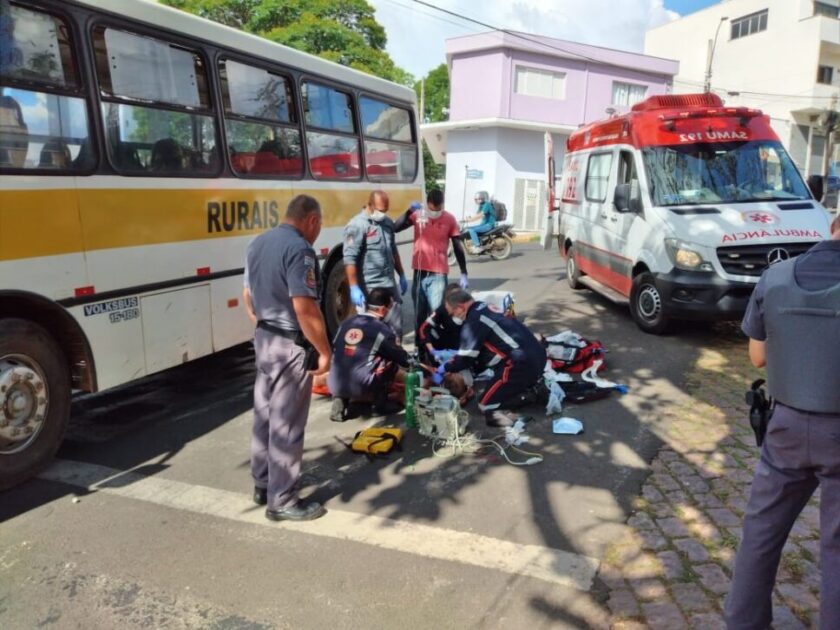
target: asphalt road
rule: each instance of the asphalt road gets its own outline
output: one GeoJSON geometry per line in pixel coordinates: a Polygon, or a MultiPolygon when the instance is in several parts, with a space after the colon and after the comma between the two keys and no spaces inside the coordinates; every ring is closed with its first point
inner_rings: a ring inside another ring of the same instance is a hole
{"type": "Polygon", "coordinates": [[[245,346],[74,403],[71,426],[55,465],[38,478],[0,496],[0,628],[114,628],[512,628],[587,627],[603,617],[603,599],[595,572],[606,547],[619,533],[659,444],[655,433],[661,405],[680,400],[683,374],[715,330],[695,323],[668,337],[651,337],[636,330],[626,310],[590,293],[569,290],[556,252],[544,252],[535,244],[518,245],[509,261],[470,260],[471,283],[474,290],[505,289],[515,292],[518,314],[536,331],[550,335],[569,327],[608,346],[608,379],[629,385],[629,394],[564,409],[565,414],[584,421],[585,433],[576,437],[553,435],[543,413],[535,408],[528,449],[543,453],[545,462],[530,467],[513,467],[492,454],[433,457],[430,444],[410,431],[403,452],[374,463],[350,453],[339,440],[349,440],[364,422],[330,423],[326,399],[314,400],[306,437],[304,492],[324,502],[331,513],[319,521],[302,524],[269,523],[250,501],[251,482],[248,465],[252,355],[245,346]]]}

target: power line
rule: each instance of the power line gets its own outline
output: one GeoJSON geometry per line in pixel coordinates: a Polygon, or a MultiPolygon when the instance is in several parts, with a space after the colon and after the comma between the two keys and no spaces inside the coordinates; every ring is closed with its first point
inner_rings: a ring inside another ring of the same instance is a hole
{"type": "MultiPolygon", "coordinates": [[[[410,0],[415,3],[449,15],[465,21],[473,23],[492,30],[501,32],[514,37],[575,57],[602,64],[612,65],[608,62],[579,53],[533,38],[521,33],[507,29],[500,28],[488,23],[442,7],[437,6],[423,0],[410,0]]],[[[729,92],[737,92],[744,95],[805,99],[831,99],[836,98],[831,96],[811,96],[764,92],[757,92],[741,90],[725,90],[729,92]]],[[[674,79],[674,83],[681,83],[687,85],[701,86],[704,84],[674,79]]]]}
{"type": "Polygon", "coordinates": [[[385,2],[395,6],[414,11],[428,17],[450,25],[470,30],[471,32],[478,33],[476,29],[468,27],[462,23],[446,19],[446,18],[436,14],[434,12],[420,11],[417,8],[396,0],[385,0],[385,2]]]}
{"type": "MultiPolygon", "coordinates": [[[[790,94],[767,92],[761,92],[719,87],[714,89],[727,92],[727,93],[756,96],[803,99],[832,99],[837,98],[834,96],[818,96],[803,94],[790,94]]],[[[680,79],[674,79],[674,83],[677,83],[689,86],[702,86],[702,83],[680,79]]]]}
{"type": "Polygon", "coordinates": [[[428,7],[466,21],[474,23],[491,30],[501,32],[506,34],[526,41],[582,59],[601,64],[607,64],[608,62],[563,48],[559,46],[546,43],[546,42],[530,37],[525,34],[501,28],[474,18],[434,5],[423,0],[410,0],[413,2],[420,5],[428,7]]]}

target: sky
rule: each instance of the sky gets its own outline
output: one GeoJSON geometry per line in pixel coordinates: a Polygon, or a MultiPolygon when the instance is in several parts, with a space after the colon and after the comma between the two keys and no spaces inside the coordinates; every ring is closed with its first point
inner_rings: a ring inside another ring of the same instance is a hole
{"type": "MultiPolygon", "coordinates": [[[[493,26],[590,44],[639,52],[643,51],[645,30],[714,4],[717,0],[481,0],[424,0],[431,4],[481,21],[493,26]]],[[[445,61],[445,39],[487,31],[486,27],[438,11],[411,0],[367,0],[376,10],[376,18],[385,27],[388,40],[387,50],[397,64],[419,79],[430,70],[445,61]]]]}

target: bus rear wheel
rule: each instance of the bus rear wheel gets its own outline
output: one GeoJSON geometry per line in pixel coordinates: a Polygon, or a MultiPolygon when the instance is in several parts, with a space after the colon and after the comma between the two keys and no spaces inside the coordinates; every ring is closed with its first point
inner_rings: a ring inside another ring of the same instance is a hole
{"type": "Polygon", "coordinates": [[[51,335],[42,327],[26,320],[9,318],[0,320],[0,490],[8,488],[34,475],[50,461],[63,439],[70,413],[70,381],[69,372],[63,352],[51,335]]]}
{"type": "Polygon", "coordinates": [[[350,300],[349,284],[346,275],[343,262],[338,260],[331,269],[325,285],[324,307],[325,317],[329,339],[333,338],[341,323],[346,319],[356,313],[355,307],[350,300]]]}

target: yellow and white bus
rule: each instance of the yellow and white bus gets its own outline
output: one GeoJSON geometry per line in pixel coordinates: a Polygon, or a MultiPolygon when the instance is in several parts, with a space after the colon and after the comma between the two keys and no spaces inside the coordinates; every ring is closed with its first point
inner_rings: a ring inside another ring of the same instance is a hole
{"type": "Polygon", "coordinates": [[[0,489],[28,477],[53,456],[66,430],[72,392],[96,392],[247,341],[252,332],[241,298],[245,248],[255,234],[277,225],[291,196],[308,193],[321,201],[325,226],[318,243],[325,286],[323,309],[332,330],[349,309],[340,245],[342,227],[362,206],[372,188],[388,190],[394,208],[405,208],[422,194],[423,179],[413,90],[155,3],[144,0],[0,0],[0,489]]]}

